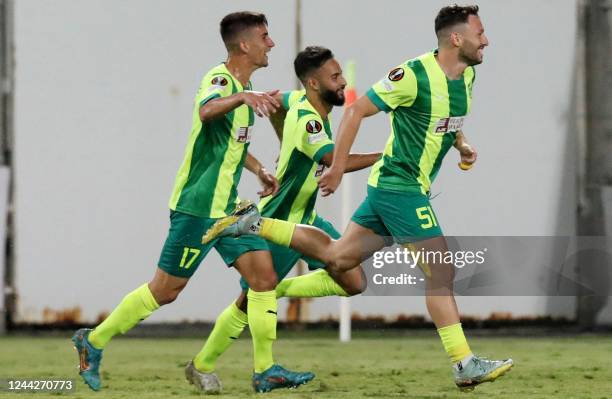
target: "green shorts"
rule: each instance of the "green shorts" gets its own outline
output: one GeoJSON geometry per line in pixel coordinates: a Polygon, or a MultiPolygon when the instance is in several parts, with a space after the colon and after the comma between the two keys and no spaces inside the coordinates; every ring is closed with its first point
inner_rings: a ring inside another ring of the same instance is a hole
{"type": "Polygon", "coordinates": [[[430,204],[429,196],[415,192],[403,192],[379,189],[368,185],[367,196],[352,217],[352,221],[362,226],[372,230],[378,235],[385,237],[392,237],[395,242],[399,244],[411,243],[434,237],[442,236],[442,232],[438,224],[437,218],[430,204]]]}
{"type": "Polygon", "coordinates": [[[234,262],[243,254],[250,251],[269,250],[268,243],[258,236],[224,237],[212,241],[207,244],[202,244],[201,240],[204,233],[215,223],[216,219],[198,217],[180,212],[171,211],[170,218],[170,229],[162,250],[158,264],[160,268],[172,276],[190,278],[195,272],[204,258],[210,251],[214,247],[228,266],[233,266],[234,262]]]}
{"type": "MultiPolygon", "coordinates": [[[[272,255],[274,268],[279,282],[284,279],[299,259],[303,259],[308,264],[309,270],[321,269],[326,267],[326,265],[317,260],[304,256],[300,253],[292,249],[272,243],[268,243],[272,255]]],[[[330,222],[317,215],[311,225],[324,231],[334,239],[340,238],[340,234],[330,222]]],[[[245,290],[249,287],[246,281],[242,277],[240,280],[240,284],[243,290],[245,290]]]]}

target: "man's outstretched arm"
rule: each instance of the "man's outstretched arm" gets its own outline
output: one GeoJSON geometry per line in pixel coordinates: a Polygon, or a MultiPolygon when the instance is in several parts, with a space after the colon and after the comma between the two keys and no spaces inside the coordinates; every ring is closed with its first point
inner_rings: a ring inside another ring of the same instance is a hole
{"type": "Polygon", "coordinates": [[[281,105],[276,111],[277,112],[272,113],[269,117],[270,122],[280,142],[282,142],[284,124],[287,113],[287,109],[282,106],[282,100],[283,93],[278,92],[275,96],[273,96],[276,101],[281,105]]]}
{"type": "MultiPolygon", "coordinates": [[[[382,154],[381,152],[373,152],[371,153],[353,153],[349,154],[346,165],[344,173],[346,173],[361,170],[367,168],[371,166],[375,163],[381,158],[382,154]]],[[[329,152],[321,158],[320,163],[325,165],[329,167],[333,164],[333,152],[329,152]]]]}
{"type": "Polygon", "coordinates": [[[329,169],[324,173],[319,182],[319,186],[324,197],[336,191],[341,181],[343,173],[347,170],[347,166],[349,158],[349,153],[354,141],[363,118],[374,115],[380,111],[378,107],[366,96],[362,96],[353,104],[346,109],[340,124],[333,156],[333,162],[329,169]]]}
{"type": "Polygon", "coordinates": [[[278,90],[268,92],[264,92],[246,91],[234,94],[226,97],[216,98],[209,101],[202,105],[199,110],[200,120],[205,123],[223,116],[241,105],[245,104],[252,108],[257,115],[261,117],[265,116],[268,117],[276,111],[280,104],[274,97],[278,92],[278,90]]]}

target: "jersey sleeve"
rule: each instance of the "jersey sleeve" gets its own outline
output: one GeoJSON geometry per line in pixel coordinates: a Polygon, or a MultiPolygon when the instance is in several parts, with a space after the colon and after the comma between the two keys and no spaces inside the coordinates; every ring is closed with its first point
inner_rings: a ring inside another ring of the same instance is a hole
{"type": "Polygon", "coordinates": [[[401,65],[389,71],[388,75],[372,86],[366,93],[368,97],[380,110],[388,113],[394,110],[399,106],[411,106],[417,95],[417,83],[415,75],[411,68],[405,65],[401,65]]]}
{"type": "Polygon", "coordinates": [[[305,90],[295,90],[291,91],[283,92],[282,97],[282,105],[285,110],[287,110],[302,98],[305,94],[305,90]]]}
{"type": "Polygon", "coordinates": [[[475,80],[476,75],[475,74],[475,70],[473,66],[469,66],[464,73],[464,81],[466,88],[467,101],[467,105],[466,114],[469,114],[471,109],[471,104],[473,87],[475,80]]]}
{"type": "Polygon", "coordinates": [[[468,90],[468,93],[470,97],[471,98],[473,86],[476,78],[476,72],[474,66],[469,66],[465,73],[465,78],[468,90]]]}
{"type": "Polygon", "coordinates": [[[325,130],[322,119],[318,115],[312,114],[308,114],[298,119],[295,129],[296,136],[296,146],[299,151],[303,153],[315,162],[319,162],[324,155],[333,150],[334,144],[325,130]]]}
{"type": "Polygon", "coordinates": [[[232,94],[232,89],[231,87],[232,83],[230,77],[223,73],[213,73],[205,76],[202,81],[196,97],[196,102],[201,106],[202,106],[212,99],[228,96],[232,94]]]}

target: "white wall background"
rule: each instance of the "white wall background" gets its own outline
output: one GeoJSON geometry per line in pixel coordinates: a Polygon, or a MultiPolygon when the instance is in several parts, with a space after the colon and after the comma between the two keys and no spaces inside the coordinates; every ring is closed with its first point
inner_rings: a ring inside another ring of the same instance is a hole
{"type": "MultiPolygon", "coordinates": [[[[16,95],[17,274],[21,317],[35,320],[44,306],[56,309],[81,305],[88,319],[113,308],[126,293],[151,278],[168,228],[167,203],[189,131],[193,97],[203,73],[225,58],[217,24],[226,13],[242,9],[257,9],[268,15],[270,33],[277,46],[271,52],[269,67],[254,74],[255,89],[294,88],[294,2],[250,1],[221,2],[142,0],[131,1],[21,0],[16,3],[17,90],[16,95]]],[[[478,67],[472,110],[465,132],[479,151],[479,164],[467,174],[458,170],[456,155],[451,152],[432,190],[442,194],[432,202],[447,235],[561,235],[574,233],[575,184],[574,134],[570,122],[576,26],[575,0],[511,1],[493,0],[482,3],[480,13],[491,44],[485,51],[485,63],[478,67]]],[[[303,2],[304,45],[321,44],[331,48],[341,62],[353,59],[357,65],[357,84],[360,94],[395,65],[436,47],[432,24],[437,10],[447,2],[337,1],[308,0],[303,2]]],[[[213,319],[238,293],[237,272],[226,268],[216,253],[211,253],[177,301],[155,313],[151,320],[213,319]]],[[[510,297],[502,298],[459,298],[464,314],[487,315],[492,311],[510,311],[516,314],[542,314],[556,308],[555,313],[572,315],[573,300],[555,302],[553,308],[546,297],[510,297]]],[[[426,313],[422,298],[359,298],[353,299],[353,309],[363,314],[426,313]]],[[[389,133],[388,118],[381,114],[363,123],[355,150],[381,149],[389,133]]],[[[268,121],[260,120],[251,150],[272,168],[277,142],[268,121]]],[[[340,226],[339,194],[319,201],[319,211],[340,226]]],[[[310,307],[312,319],[334,312],[338,298],[315,300],[310,307]]],[[[353,210],[364,197],[367,172],[354,173],[352,186],[353,210]]],[[[240,186],[241,196],[255,198],[256,182],[246,171],[240,186]]],[[[333,115],[336,127],[342,115],[338,109],[333,115]]]]}

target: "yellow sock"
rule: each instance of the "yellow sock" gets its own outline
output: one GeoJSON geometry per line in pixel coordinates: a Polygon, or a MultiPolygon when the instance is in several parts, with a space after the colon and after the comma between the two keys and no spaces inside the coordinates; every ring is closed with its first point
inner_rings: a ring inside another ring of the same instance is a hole
{"type": "Polygon", "coordinates": [[[462,329],[461,322],[450,326],[443,327],[437,330],[444,347],[452,362],[457,363],[471,354],[471,351],[468,344],[462,329]]]}
{"type": "Polygon", "coordinates": [[[96,348],[101,349],[116,335],[125,333],[142,320],[146,318],[159,307],[149,288],[147,282],[124,297],[122,301],[105,320],[92,331],[88,337],[89,342],[96,348]]]}
{"type": "Polygon", "coordinates": [[[212,373],[215,369],[216,361],[240,335],[244,329],[248,324],[248,315],[238,308],[233,301],[218,317],[213,329],[201,351],[195,357],[193,362],[197,370],[207,373],[212,373]]]}
{"type": "Polygon", "coordinates": [[[317,270],[317,271],[296,277],[283,279],[277,286],[275,290],[277,298],[284,297],[300,297],[307,298],[314,297],[337,296],[348,296],[344,289],[324,270],[317,270]]]}
{"type": "Polygon", "coordinates": [[[296,225],[295,223],[277,219],[265,218],[261,218],[261,225],[259,235],[264,238],[272,242],[282,246],[289,247],[296,225]]]}
{"type": "Polygon", "coordinates": [[[277,312],[277,303],[275,291],[257,292],[249,289],[247,296],[248,300],[247,311],[248,321],[253,343],[254,367],[256,373],[260,373],[271,367],[274,363],[272,352],[272,347],[273,343],[276,338],[277,312]]]}

